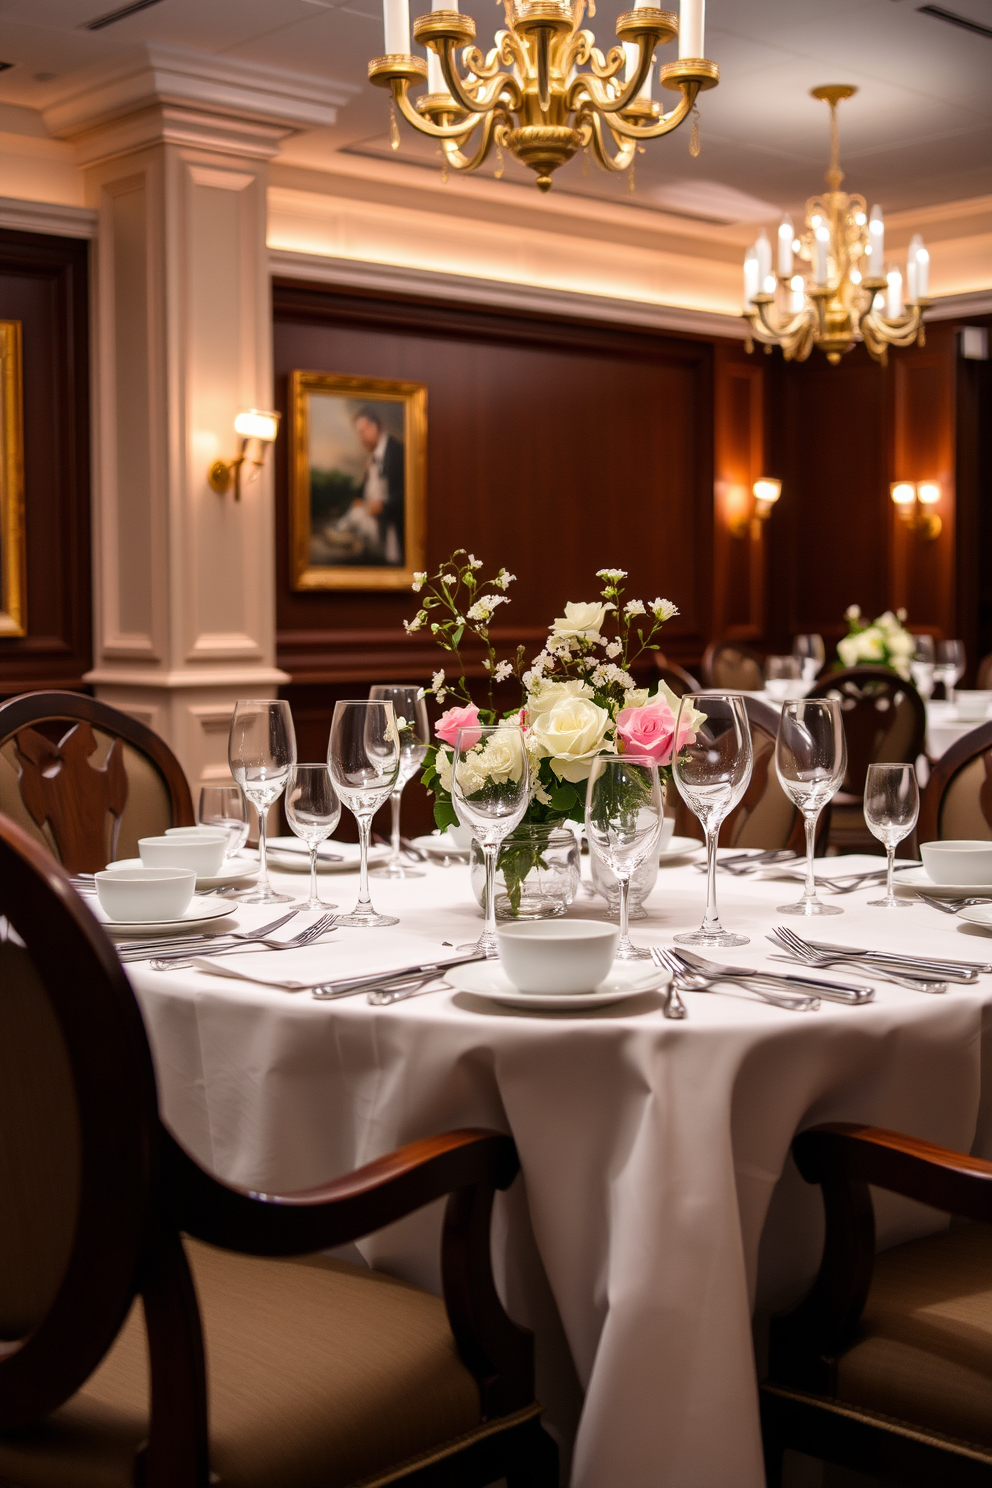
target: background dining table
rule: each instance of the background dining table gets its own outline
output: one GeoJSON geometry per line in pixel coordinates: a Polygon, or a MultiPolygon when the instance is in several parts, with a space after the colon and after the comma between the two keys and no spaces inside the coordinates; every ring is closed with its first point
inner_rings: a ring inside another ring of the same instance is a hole
{"type": "MultiPolygon", "coordinates": [[[[763,1318],[799,1297],[817,1268],[822,1232],[819,1192],[802,1183],[788,1155],[796,1130],[825,1119],[868,1122],[992,1157],[992,1076],[982,1082],[991,1054],[992,976],[936,996],[875,980],[876,1000],[857,1008],[824,1001],[816,1012],[785,1011],[738,990],[686,994],[687,1020],[667,1021],[657,991],[577,1014],[517,1012],[444,986],[391,1006],[371,1006],[364,994],[333,1001],[192,968],[159,972],[143,962],[127,967],[149,1029],[164,1121],[196,1158],[222,1178],[256,1190],[287,1191],[316,1185],[414,1139],[455,1127],[486,1126],[513,1134],[522,1175],[497,1205],[493,1241],[497,1276],[510,1313],[537,1333],[538,1389],[575,1488],[758,1488],[764,1483],[757,1401],[763,1318]]],[[[400,915],[400,925],[379,932],[340,927],[307,951],[244,952],[223,961],[254,976],[318,980],[434,959],[476,934],[481,922],[464,867],[427,867],[421,879],[373,882],[377,906],[400,915]]],[[[983,961],[992,957],[992,937],[918,902],[904,912],[867,907],[877,885],[835,899],[846,914],[813,924],[817,939],[983,961]]],[[[720,904],[724,923],[751,936],[734,960],[779,969],[766,936],[783,918],[775,908],[798,897],[798,883],[720,873],[720,904]]],[[[663,868],[632,938],[642,945],[664,943],[700,921],[705,881],[690,859],[663,868]]],[[[367,1262],[439,1291],[437,1205],[361,1244],[367,1262]]],[[[943,1223],[930,1211],[882,1195],[878,1206],[880,1247],[943,1223]]],[[[322,893],[350,907],[356,877],[325,874],[322,893]]],[[[250,927],[273,917],[263,906],[241,906],[235,918],[250,927]]],[[[571,914],[604,917],[604,902],[580,894],[571,914]]],[[[291,892],[304,888],[299,875],[282,874],[273,882],[291,892]]],[[[845,857],[823,871],[849,871],[865,860],[845,857]]]]}

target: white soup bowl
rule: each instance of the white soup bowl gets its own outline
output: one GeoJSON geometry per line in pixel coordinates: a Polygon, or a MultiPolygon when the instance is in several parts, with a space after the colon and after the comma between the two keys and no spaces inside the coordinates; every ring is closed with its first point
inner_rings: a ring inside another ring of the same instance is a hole
{"type": "Polygon", "coordinates": [[[197,874],[193,870],[170,867],[141,868],[98,871],[94,876],[96,891],[101,906],[111,920],[122,922],[151,922],[177,919],[184,914],[193,899],[197,874]]]}
{"type": "Polygon", "coordinates": [[[510,981],[522,992],[549,995],[572,995],[591,991],[606,978],[614,961],[619,935],[618,927],[600,921],[577,919],[564,919],[513,924],[497,927],[497,942],[503,967],[510,981]]]}
{"type": "Polygon", "coordinates": [[[138,848],[143,867],[190,869],[205,878],[219,874],[230,844],[228,834],[222,831],[188,833],[181,832],[139,839],[138,848]]]}
{"type": "Polygon", "coordinates": [[[955,702],[959,719],[980,721],[987,718],[992,700],[992,691],[982,690],[955,690],[955,702]]]}
{"type": "Polygon", "coordinates": [[[987,886],[992,884],[992,840],[948,840],[923,844],[920,850],[926,872],[935,884],[947,886],[987,886]]]}

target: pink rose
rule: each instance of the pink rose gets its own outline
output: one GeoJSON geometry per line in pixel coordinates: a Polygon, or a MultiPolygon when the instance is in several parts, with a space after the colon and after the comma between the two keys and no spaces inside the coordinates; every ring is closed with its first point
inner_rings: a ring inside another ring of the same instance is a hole
{"type": "Polygon", "coordinates": [[[473,748],[481,737],[481,730],[479,726],[479,711],[476,705],[471,704],[466,706],[449,708],[441,717],[435,727],[436,736],[449,746],[455,746],[459,730],[468,730],[462,741],[463,748],[473,748]]]}
{"type": "Polygon", "coordinates": [[[655,702],[649,705],[626,708],[618,716],[616,734],[624,743],[624,752],[649,757],[661,767],[671,762],[675,725],[675,719],[671,709],[665,702],[655,702]]]}

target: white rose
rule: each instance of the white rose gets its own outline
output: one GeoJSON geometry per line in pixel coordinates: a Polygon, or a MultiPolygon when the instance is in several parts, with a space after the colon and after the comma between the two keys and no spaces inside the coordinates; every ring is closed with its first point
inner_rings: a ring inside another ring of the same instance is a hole
{"type": "Polygon", "coordinates": [[[565,696],[556,701],[548,711],[539,715],[531,724],[531,737],[540,749],[542,757],[550,757],[553,774],[574,783],[588,778],[592,759],[602,751],[607,731],[612,724],[609,713],[587,698],[579,696],[565,696]]]}
{"type": "Polygon", "coordinates": [[[553,705],[565,698],[572,697],[592,698],[594,694],[589,684],[579,679],[572,679],[567,681],[555,682],[549,681],[540,682],[528,696],[526,705],[528,721],[532,723],[538,717],[548,712],[553,705]]]}
{"type": "Polygon", "coordinates": [[[585,638],[594,640],[599,639],[601,629],[610,610],[615,609],[614,605],[601,602],[587,603],[568,602],[565,606],[565,614],[553,622],[551,634],[560,639],[585,638]]]}
{"type": "Polygon", "coordinates": [[[888,637],[888,648],[891,656],[906,658],[915,655],[916,643],[915,637],[904,631],[900,630],[888,637]]]}
{"type": "Polygon", "coordinates": [[[438,748],[436,759],[436,765],[442,788],[450,794],[452,785],[452,768],[453,750],[442,746],[438,748]]]}
{"type": "Polygon", "coordinates": [[[487,785],[519,781],[524,770],[526,757],[522,732],[516,724],[507,724],[488,737],[483,747],[464,756],[457,767],[458,782],[466,795],[473,795],[487,785]]]}

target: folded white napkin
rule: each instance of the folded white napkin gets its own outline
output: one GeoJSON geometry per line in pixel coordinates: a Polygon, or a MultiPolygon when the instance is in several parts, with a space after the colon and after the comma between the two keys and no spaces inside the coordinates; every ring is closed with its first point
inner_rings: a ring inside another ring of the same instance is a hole
{"type": "Polygon", "coordinates": [[[454,954],[453,947],[441,945],[438,940],[392,929],[381,930],[343,929],[336,932],[334,938],[311,946],[280,952],[253,950],[211,957],[190,957],[191,965],[199,971],[215,976],[231,978],[288,991],[304,991],[335,980],[380,973],[385,975],[408,966],[428,964],[454,954]],[[374,943],[369,945],[370,933],[374,943]]]}

